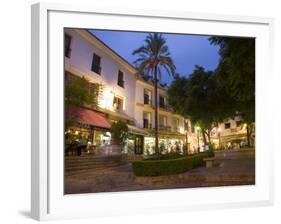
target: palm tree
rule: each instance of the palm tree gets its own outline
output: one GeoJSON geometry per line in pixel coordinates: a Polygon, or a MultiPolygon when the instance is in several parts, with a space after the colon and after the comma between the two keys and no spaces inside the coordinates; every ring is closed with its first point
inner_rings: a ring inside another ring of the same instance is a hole
{"type": "Polygon", "coordinates": [[[170,75],[175,76],[175,66],[169,52],[169,48],[166,44],[166,40],[163,38],[161,34],[157,33],[151,33],[144,39],[145,44],[139,48],[133,51],[132,55],[138,55],[138,59],[134,62],[139,70],[139,74],[146,75],[151,75],[154,85],[155,99],[155,151],[157,155],[159,155],[158,138],[158,82],[161,77],[161,70],[163,69],[170,75]]]}

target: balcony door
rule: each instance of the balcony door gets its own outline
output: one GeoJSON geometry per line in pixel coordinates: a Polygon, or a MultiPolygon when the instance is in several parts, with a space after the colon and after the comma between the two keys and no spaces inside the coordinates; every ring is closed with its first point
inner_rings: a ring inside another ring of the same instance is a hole
{"type": "Polygon", "coordinates": [[[152,127],[151,122],[151,113],[147,112],[143,112],[143,128],[151,128],[152,127]]]}
{"type": "Polygon", "coordinates": [[[151,105],[152,94],[150,90],[144,89],[144,104],[150,104],[151,105]]]}
{"type": "Polygon", "coordinates": [[[165,128],[167,125],[167,117],[162,115],[160,115],[159,118],[159,125],[161,128],[165,128]]]}

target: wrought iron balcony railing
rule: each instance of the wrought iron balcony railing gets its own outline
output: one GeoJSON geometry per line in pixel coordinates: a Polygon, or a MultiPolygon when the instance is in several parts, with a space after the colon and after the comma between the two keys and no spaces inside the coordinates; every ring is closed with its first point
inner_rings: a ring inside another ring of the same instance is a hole
{"type": "Polygon", "coordinates": [[[160,123],[159,128],[159,130],[162,131],[166,131],[170,132],[171,131],[171,127],[169,126],[161,125],[160,123]]]}
{"type": "Polygon", "coordinates": [[[178,127],[173,127],[172,130],[174,132],[180,132],[180,128],[178,127]]]}
{"type": "Polygon", "coordinates": [[[152,104],[152,100],[150,99],[144,98],[144,104],[147,105],[151,105],[152,104]]]}

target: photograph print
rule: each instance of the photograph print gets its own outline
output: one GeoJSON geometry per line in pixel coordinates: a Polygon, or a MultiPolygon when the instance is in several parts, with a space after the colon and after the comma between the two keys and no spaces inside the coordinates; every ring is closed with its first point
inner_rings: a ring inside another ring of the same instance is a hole
{"type": "Polygon", "coordinates": [[[255,185],[255,38],[243,37],[124,31],[71,28],[64,28],[64,173],[64,194],[138,191],[168,189],[255,185]]]}

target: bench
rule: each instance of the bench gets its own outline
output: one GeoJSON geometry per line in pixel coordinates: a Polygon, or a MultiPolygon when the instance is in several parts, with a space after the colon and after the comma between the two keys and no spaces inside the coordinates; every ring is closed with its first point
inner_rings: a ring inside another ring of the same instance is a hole
{"type": "Polygon", "coordinates": [[[212,168],[214,165],[215,157],[210,157],[208,158],[204,158],[203,161],[205,162],[206,166],[206,168],[212,168]]]}

